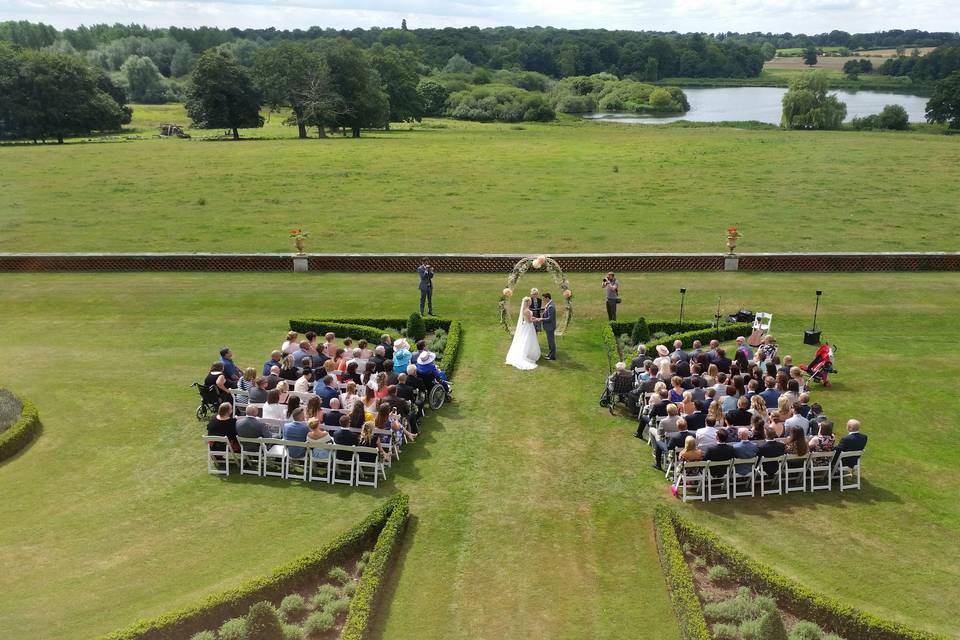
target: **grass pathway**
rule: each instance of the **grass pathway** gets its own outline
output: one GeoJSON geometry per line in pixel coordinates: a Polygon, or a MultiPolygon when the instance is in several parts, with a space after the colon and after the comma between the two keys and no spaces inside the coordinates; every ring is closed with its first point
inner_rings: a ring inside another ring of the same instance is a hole
{"type": "Polygon", "coordinates": [[[558,361],[524,373],[502,364],[509,338],[498,328],[469,322],[463,362],[456,385],[456,402],[444,410],[440,427],[416,464],[416,475],[430,476],[429,488],[397,480],[398,488],[412,492],[413,531],[403,551],[387,617],[380,626],[384,638],[614,637],[623,629],[648,629],[658,639],[677,636],[653,540],[649,509],[639,501],[636,449],[624,437],[622,426],[596,422],[596,387],[583,381],[601,379],[607,369],[598,337],[599,324],[580,326],[573,336],[560,342],[558,361]]]}

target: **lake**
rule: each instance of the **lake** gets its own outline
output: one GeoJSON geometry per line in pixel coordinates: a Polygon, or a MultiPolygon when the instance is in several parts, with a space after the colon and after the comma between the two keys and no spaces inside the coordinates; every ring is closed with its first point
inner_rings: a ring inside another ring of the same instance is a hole
{"type": "MultiPolygon", "coordinates": [[[[599,113],[586,115],[585,118],[634,124],[660,124],[683,120],[703,122],[754,120],[779,125],[781,117],[782,107],[781,100],[787,89],[778,87],[736,87],[732,88],[684,88],[691,109],[680,116],[654,117],[622,113],[599,113]]],[[[911,122],[925,122],[925,108],[928,98],[920,96],[876,91],[849,91],[837,90],[831,92],[847,105],[847,122],[855,117],[879,113],[887,104],[899,104],[905,108],[911,122]]]]}

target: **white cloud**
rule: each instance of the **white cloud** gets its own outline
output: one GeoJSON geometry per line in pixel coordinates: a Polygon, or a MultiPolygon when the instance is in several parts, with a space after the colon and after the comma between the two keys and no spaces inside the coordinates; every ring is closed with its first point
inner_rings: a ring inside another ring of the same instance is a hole
{"type": "Polygon", "coordinates": [[[517,0],[513,2],[505,0],[413,0],[401,3],[391,0],[4,0],[0,9],[0,19],[25,19],[45,22],[61,28],[101,22],[144,23],[153,26],[190,26],[306,28],[312,26],[343,28],[398,25],[404,17],[411,27],[533,25],[581,28],[635,29],[718,32],[733,31],[757,31],[818,33],[835,29],[858,32],[897,28],[917,28],[931,30],[956,30],[960,22],[960,4],[952,0],[916,0],[905,15],[902,4],[891,0],[684,0],[517,0]]]}

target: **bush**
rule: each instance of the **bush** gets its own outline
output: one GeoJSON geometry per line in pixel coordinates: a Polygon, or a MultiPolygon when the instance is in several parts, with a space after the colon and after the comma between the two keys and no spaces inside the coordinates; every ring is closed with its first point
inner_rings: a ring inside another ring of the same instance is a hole
{"type": "Polygon", "coordinates": [[[327,574],[329,578],[342,584],[350,580],[350,575],[343,567],[338,566],[332,568],[327,574]]]}
{"type": "Polygon", "coordinates": [[[713,626],[713,631],[712,636],[713,640],[740,640],[740,635],[738,627],[735,625],[721,623],[713,626]]]}
{"type": "Polygon", "coordinates": [[[304,597],[298,594],[291,594],[283,598],[279,607],[279,612],[283,615],[284,619],[289,620],[297,616],[306,610],[306,603],[304,597]]]}
{"type": "Polygon", "coordinates": [[[282,640],[282,627],[277,611],[272,604],[266,601],[262,601],[252,605],[247,616],[247,639],[252,640],[282,640]]]}
{"type": "Polygon", "coordinates": [[[222,624],[218,631],[219,640],[247,640],[247,624],[245,618],[232,618],[222,624]]]}
{"type": "MultiPolygon", "coordinates": [[[[702,607],[694,586],[693,579],[682,550],[671,517],[673,512],[659,504],[654,513],[655,535],[661,564],[683,640],[709,640],[709,634],[702,607]]],[[[609,324],[604,325],[609,331],[609,324]]]]}
{"type": "Polygon", "coordinates": [[[356,592],[357,586],[357,582],[351,580],[344,585],[342,590],[344,594],[348,596],[352,596],[356,592]]]}
{"type": "Polygon", "coordinates": [[[431,339],[427,346],[428,350],[432,351],[435,353],[442,353],[445,351],[447,343],[447,336],[446,332],[439,328],[435,333],[434,337],[431,339]]]}
{"type": "Polygon", "coordinates": [[[287,624],[282,627],[283,640],[304,640],[304,632],[298,625],[287,624]]]}
{"type": "Polygon", "coordinates": [[[324,610],[312,613],[306,620],[303,626],[304,632],[308,635],[320,633],[327,631],[333,627],[335,623],[335,617],[333,613],[324,610]]]}
{"type": "Polygon", "coordinates": [[[807,621],[799,621],[794,626],[790,632],[789,636],[789,640],[820,640],[823,634],[819,626],[814,623],[807,621]]]}
{"type": "Polygon", "coordinates": [[[762,640],[788,640],[786,629],[782,617],[778,611],[771,611],[764,614],[760,621],[760,628],[762,640]]]}
{"type": "Polygon", "coordinates": [[[206,630],[193,634],[190,638],[190,640],[216,640],[215,634],[211,630],[206,630]]]}
{"type": "Polygon", "coordinates": [[[12,413],[19,404],[19,416],[11,426],[0,434],[0,462],[14,456],[30,443],[41,431],[41,425],[37,408],[32,402],[18,398],[7,391],[6,397],[9,399],[4,403],[7,407],[7,413],[12,413]]]}
{"type": "Polygon", "coordinates": [[[704,614],[709,621],[740,623],[752,619],[759,619],[765,612],[776,611],[776,603],[772,598],[761,596],[753,597],[748,587],[740,587],[736,596],[723,601],[710,603],[704,605],[704,614]]]}
{"type": "Polygon", "coordinates": [[[739,636],[743,640],[767,640],[762,634],[762,621],[759,619],[754,619],[750,620],[747,620],[741,623],[738,628],[739,636]]]}
{"type": "Polygon", "coordinates": [[[489,122],[549,121],[555,119],[554,109],[546,100],[543,94],[526,91],[516,87],[493,84],[473,86],[450,95],[447,102],[447,115],[456,119],[489,122]]]}
{"type": "Polygon", "coordinates": [[[318,608],[324,607],[329,603],[336,599],[338,594],[335,586],[331,584],[323,584],[318,589],[311,602],[313,607],[318,608]]]}
{"type": "Polygon", "coordinates": [[[426,327],[424,323],[422,315],[417,312],[415,312],[410,315],[406,326],[407,330],[407,337],[413,342],[421,340],[426,336],[426,327]]]}
{"type": "Polygon", "coordinates": [[[346,612],[350,607],[350,598],[340,598],[329,603],[325,606],[324,611],[328,612],[335,616],[342,612],[346,612]]]}
{"type": "Polygon", "coordinates": [[[363,572],[366,566],[366,562],[362,560],[358,561],[355,567],[355,571],[358,575],[362,575],[363,572]]]}
{"type": "Polygon", "coordinates": [[[642,344],[648,341],[650,337],[650,330],[644,317],[640,317],[636,322],[631,333],[632,344],[637,345],[642,344]]]}

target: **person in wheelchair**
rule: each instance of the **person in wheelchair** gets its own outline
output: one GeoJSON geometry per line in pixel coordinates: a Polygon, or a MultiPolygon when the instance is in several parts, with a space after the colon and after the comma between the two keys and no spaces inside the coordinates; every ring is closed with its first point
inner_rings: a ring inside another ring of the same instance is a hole
{"type": "Polygon", "coordinates": [[[600,401],[601,406],[606,406],[613,414],[616,402],[621,402],[627,405],[628,409],[632,412],[635,406],[636,402],[631,403],[629,400],[629,395],[634,389],[635,385],[633,373],[628,370],[625,362],[618,362],[615,366],[615,371],[607,378],[603,394],[600,401]]]}
{"type": "Polygon", "coordinates": [[[417,376],[424,383],[424,387],[428,390],[433,386],[434,382],[439,383],[449,395],[450,390],[448,381],[444,372],[436,366],[435,362],[436,358],[436,354],[429,351],[422,351],[418,357],[416,366],[417,376]]]}

